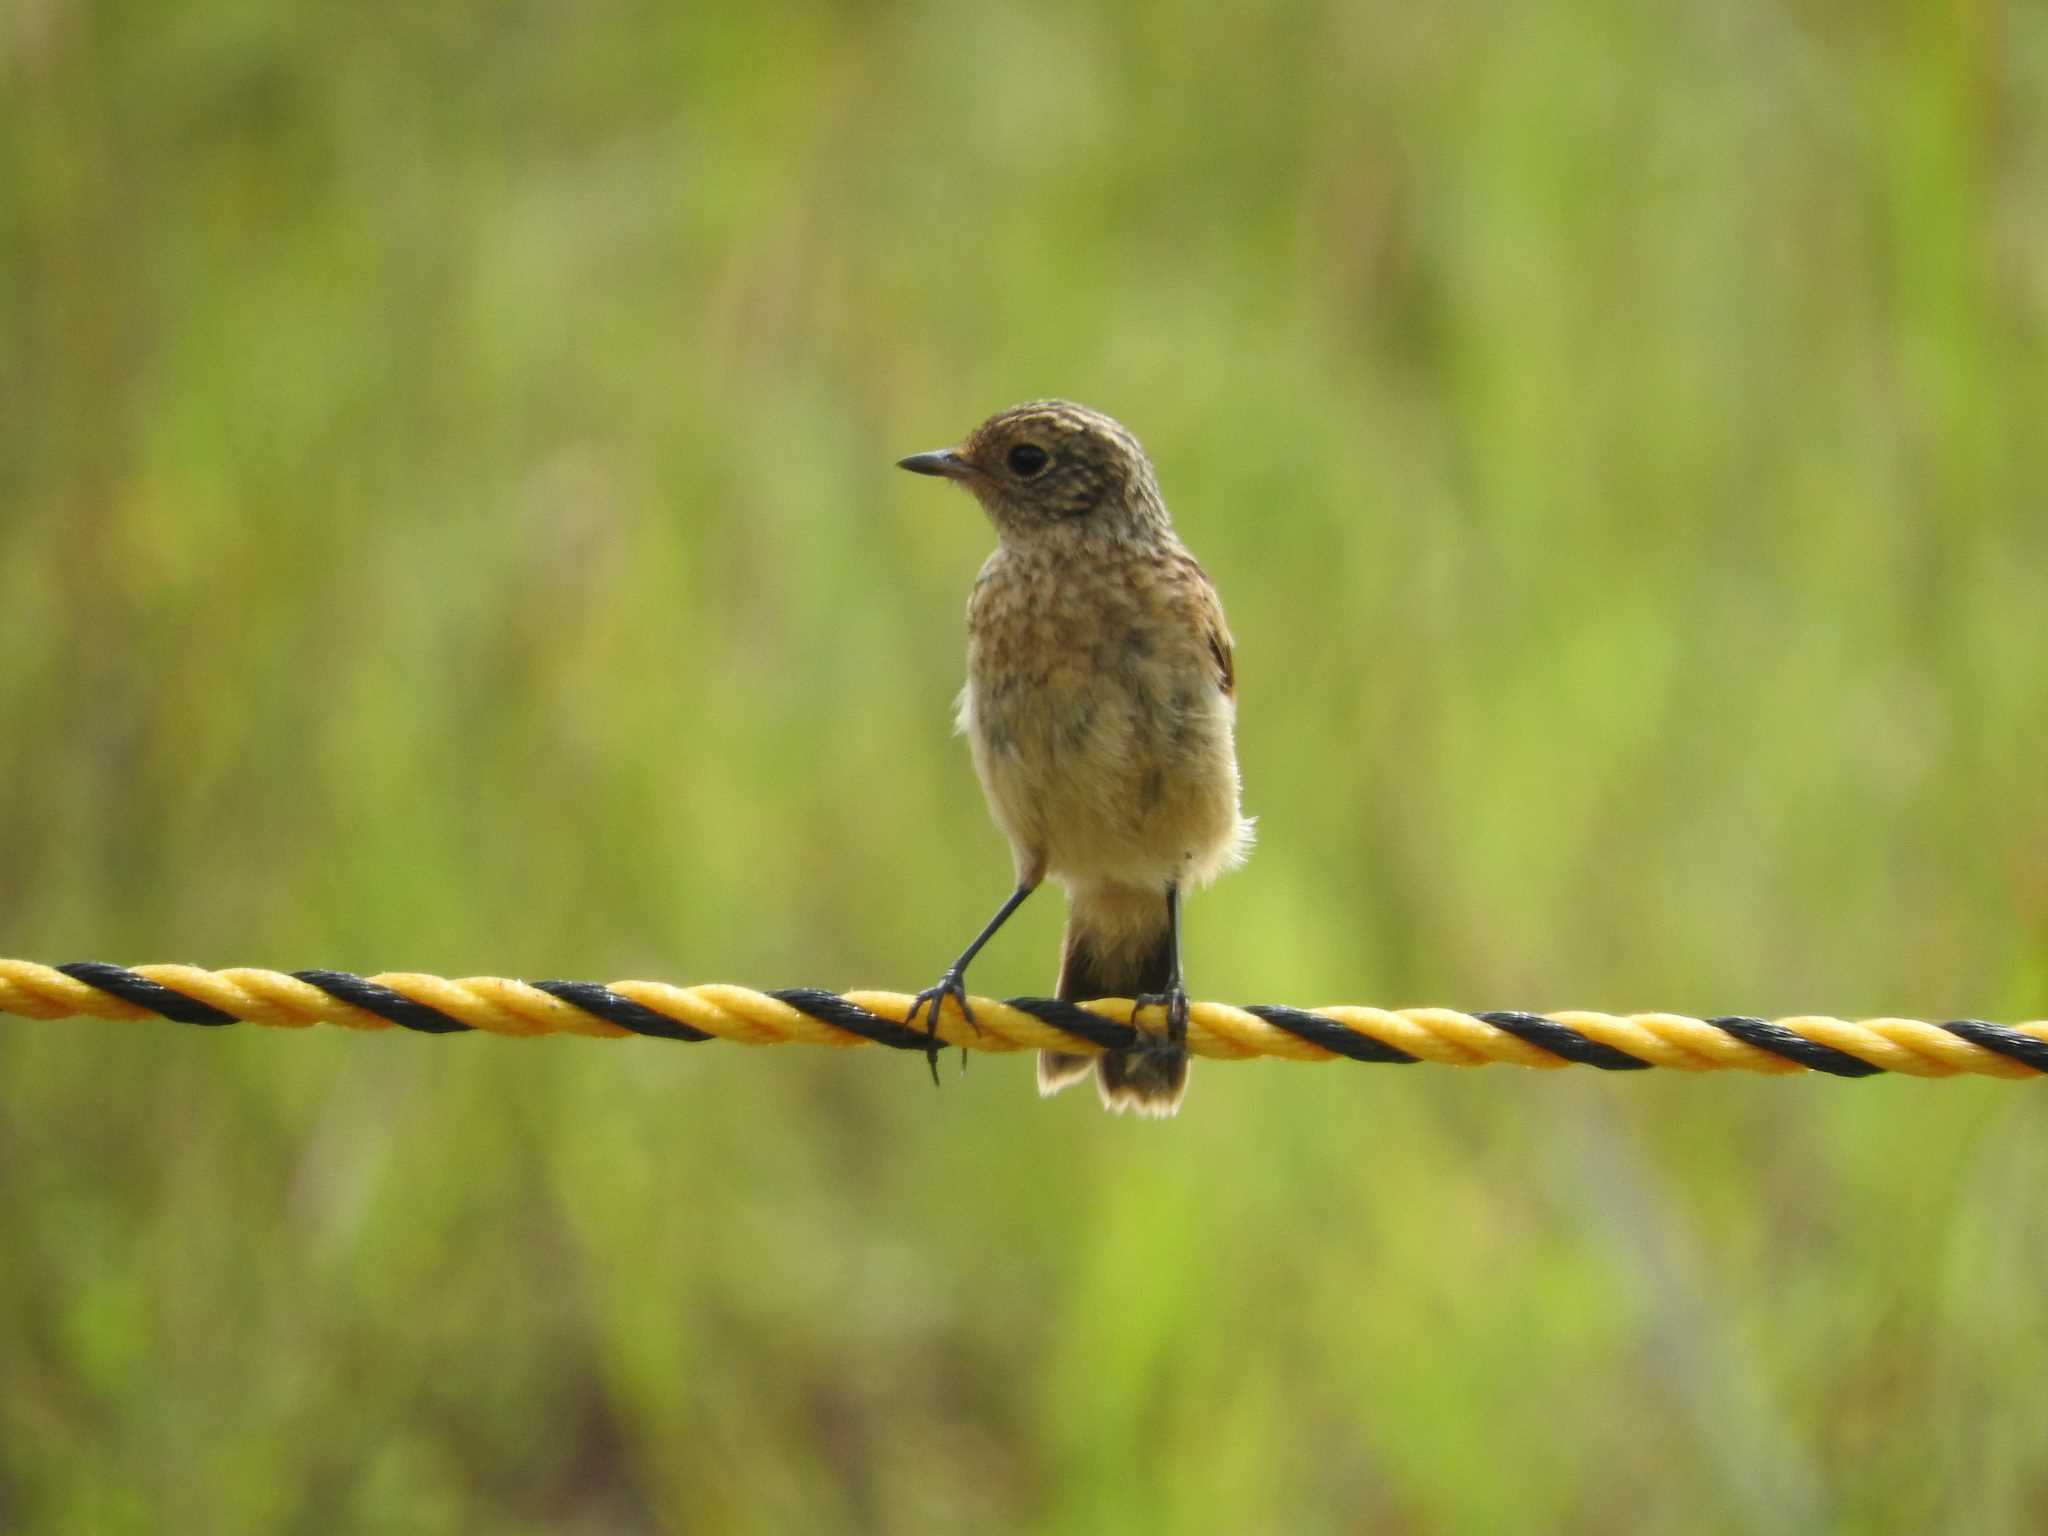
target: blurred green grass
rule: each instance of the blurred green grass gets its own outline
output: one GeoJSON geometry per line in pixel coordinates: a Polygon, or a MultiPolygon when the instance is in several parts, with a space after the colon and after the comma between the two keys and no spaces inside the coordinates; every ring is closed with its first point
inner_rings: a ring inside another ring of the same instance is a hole
{"type": "MultiPolygon", "coordinates": [[[[1113,411],[1139,432],[1238,632],[1253,863],[1190,907],[1193,987],[1232,1000],[2029,1018],[2048,1012],[2048,707],[2041,594],[2048,567],[2048,18],[2038,6],[1291,6],[1195,19],[1175,7],[829,7],[100,5],[24,0],[0,36],[0,954],[903,988],[925,984],[1003,892],[1008,864],[948,726],[966,586],[991,537],[972,507],[888,468],[1015,399],[1060,392],[1113,411]]],[[[2039,1433],[2048,1137],[2026,1086],[1207,1066],[1171,1129],[1033,1101],[1025,1067],[988,1058],[934,1095],[916,1063],[851,1052],[383,1038],[0,1020],[0,1527],[39,1531],[1035,1529],[2034,1531],[2048,1515],[2039,1433]]],[[[977,991],[1044,991],[1059,913],[1041,899],[975,969],[977,991]]]]}

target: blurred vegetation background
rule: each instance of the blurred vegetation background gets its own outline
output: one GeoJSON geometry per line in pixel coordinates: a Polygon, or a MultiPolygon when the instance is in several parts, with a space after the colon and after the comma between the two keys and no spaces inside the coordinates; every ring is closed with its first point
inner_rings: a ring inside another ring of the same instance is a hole
{"type": "MultiPolygon", "coordinates": [[[[2035,1018],[2048,1013],[2048,447],[2048,16],[2039,4],[1305,4],[1195,15],[1173,5],[379,5],[11,0],[0,28],[0,953],[23,957],[911,988],[928,983],[1007,889],[1008,863],[949,725],[967,586],[992,537],[972,504],[890,468],[1021,397],[1064,393],[1119,415],[1143,438],[1237,629],[1252,864],[1190,904],[1192,989],[1227,1000],[2035,1018]]],[[[879,1053],[0,1021],[0,1526],[21,1531],[1523,1530],[2036,1531],[2048,1520],[2045,1090],[2020,1084],[1205,1064],[1170,1127],[1034,1099],[1025,1060],[986,1058],[933,1093],[920,1062],[879,1053]]],[[[1048,990],[1060,902],[1043,896],[975,968],[978,992],[1048,990]]]]}

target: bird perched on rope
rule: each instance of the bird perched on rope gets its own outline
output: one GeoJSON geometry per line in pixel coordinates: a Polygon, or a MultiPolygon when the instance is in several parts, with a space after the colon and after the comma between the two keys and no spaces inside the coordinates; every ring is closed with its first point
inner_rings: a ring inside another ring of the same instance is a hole
{"type": "Polygon", "coordinates": [[[1052,1094],[1095,1068],[1104,1106],[1162,1117],[1177,1112],[1189,1071],[1180,939],[1181,893],[1242,861],[1249,843],[1234,747],[1235,681],[1231,640],[1214,586],[1176,536],[1150,461],[1134,436],[1110,417],[1062,400],[1024,403],[989,418],[956,448],[905,457],[900,468],[955,480],[973,493],[993,522],[999,544],[980,571],[967,606],[968,676],[957,713],[994,819],[1013,847],[1016,887],[987,925],[910,1009],[910,1023],[927,1007],[935,1060],[937,1014],[951,996],[970,1023],[964,969],[1031,892],[1048,877],[1066,889],[1068,910],[1056,996],[1069,1002],[1128,996],[1164,1014],[1162,1032],[1134,1013],[1140,1044],[1094,1056],[1042,1050],[1037,1067],[1040,1093],[1052,1094]]]}

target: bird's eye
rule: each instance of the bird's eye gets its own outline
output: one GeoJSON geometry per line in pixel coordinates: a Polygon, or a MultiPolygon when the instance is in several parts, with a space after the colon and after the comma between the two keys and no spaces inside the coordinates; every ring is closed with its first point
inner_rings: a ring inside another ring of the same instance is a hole
{"type": "Polygon", "coordinates": [[[1043,448],[1031,443],[1020,443],[1012,448],[1007,455],[1006,462],[1010,470],[1019,477],[1029,479],[1043,471],[1049,462],[1049,456],[1043,448]]]}

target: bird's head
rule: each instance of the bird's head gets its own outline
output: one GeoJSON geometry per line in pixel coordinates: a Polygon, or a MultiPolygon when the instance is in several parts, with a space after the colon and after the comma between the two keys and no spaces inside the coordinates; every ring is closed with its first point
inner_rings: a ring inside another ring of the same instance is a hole
{"type": "Polygon", "coordinates": [[[1167,536],[1171,525],[1150,463],[1138,441],[1114,419],[1068,401],[1042,400],[1015,406],[990,417],[955,448],[914,455],[898,462],[906,470],[956,480],[974,493],[1005,540],[1033,541],[1080,534],[1132,541],[1167,536]]]}

